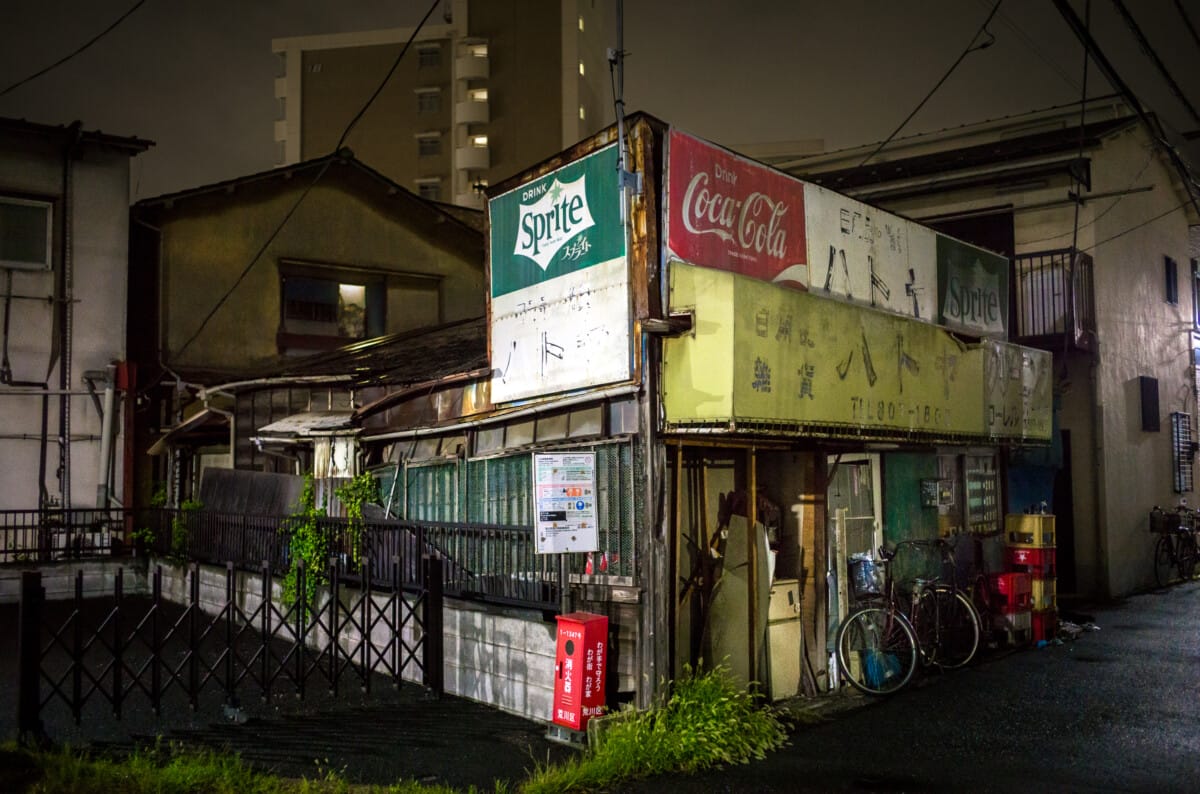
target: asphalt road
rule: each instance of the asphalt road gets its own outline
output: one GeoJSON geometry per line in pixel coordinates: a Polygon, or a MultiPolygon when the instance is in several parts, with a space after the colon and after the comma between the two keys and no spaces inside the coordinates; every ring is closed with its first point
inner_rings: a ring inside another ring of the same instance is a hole
{"type": "Polygon", "coordinates": [[[919,686],[887,699],[858,699],[864,705],[796,729],[789,745],[763,761],[693,777],[655,778],[624,787],[621,791],[639,792],[952,791],[977,792],[1200,792],[1200,581],[1138,596],[1114,605],[1086,610],[1100,628],[1072,642],[1008,654],[953,673],[926,677],[919,686]]]}
{"type": "MultiPolygon", "coordinates": [[[[1200,610],[1200,581],[1089,610],[1100,628],[1070,643],[1006,654],[949,674],[929,676],[892,698],[836,697],[834,712],[816,724],[798,725],[788,746],[758,762],[692,777],[663,777],[619,785],[614,790],[625,792],[924,791],[1009,792],[1067,791],[1200,792],[1200,633],[1195,616],[1200,610]]],[[[357,692],[334,699],[320,693],[301,701],[284,697],[269,704],[245,703],[247,722],[228,722],[216,697],[195,713],[178,703],[157,719],[144,708],[128,710],[118,722],[106,708],[90,709],[78,728],[61,707],[47,712],[47,726],[59,741],[125,744],[161,734],[185,743],[234,750],[251,762],[288,775],[314,777],[331,768],[356,781],[386,783],[405,777],[491,790],[494,780],[519,781],[534,764],[572,752],[545,742],[543,726],[456,698],[428,701],[415,686],[396,692],[384,687],[367,697],[357,692]]],[[[11,659],[0,653],[0,732],[10,736],[15,697],[11,659]]],[[[11,636],[13,612],[0,609],[0,635],[11,636]]]]}

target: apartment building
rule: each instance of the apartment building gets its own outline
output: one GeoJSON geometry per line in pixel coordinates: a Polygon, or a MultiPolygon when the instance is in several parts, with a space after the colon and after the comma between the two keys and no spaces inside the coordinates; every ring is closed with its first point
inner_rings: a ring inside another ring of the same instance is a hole
{"type": "MultiPolygon", "coordinates": [[[[580,0],[449,0],[421,30],[382,91],[343,143],[386,176],[424,198],[477,208],[483,206],[483,189],[601,129],[614,118],[606,49],[615,46],[615,10],[611,4],[580,0]]],[[[288,165],[328,154],[337,146],[347,126],[379,86],[414,31],[411,27],[349,33],[281,38],[271,44],[281,63],[275,89],[279,112],[275,128],[278,165],[288,165]]]]}

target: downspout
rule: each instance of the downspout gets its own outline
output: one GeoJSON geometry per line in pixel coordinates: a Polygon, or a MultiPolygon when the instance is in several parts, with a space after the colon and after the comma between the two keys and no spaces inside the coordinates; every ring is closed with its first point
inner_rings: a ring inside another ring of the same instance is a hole
{"type": "Polygon", "coordinates": [[[1107,516],[1105,509],[1106,499],[1103,432],[1104,422],[1099,375],[1100,361],[1099,344],[1097,340],[1090,367],[1092,413],[1093,495],[1093,522],[1096,529],[1097,576],[1100,586],[1100,593],[1106,597],[1110,597],[1112,593],[1110,574],[1107,516]]]}
{"type": "Polygon", "coordinates": [[[110,363],[107,367],[101,422],[99,481],[97,485],[96,506],[102,509],[108,507],[111,493],[112,447],[112,438],[115,425],[114,418],[116,366],[110,363]]]}
{"type": "MultiPolygon", "coordinates": [[[[69,388],[72,369],[73,301],[73,243],[71,227],[73,220],[73,174],[72,163],[81,134],[81,123],[77,121],[68,127],[63,150],[63,180],[62,184],[63,208],[61,229],[62,261],[59,296],[61,309],[59,331],[62,356],[59,365],[59,388],[65,392],[69,388]]],[[[71,413],[70,396],[64,393],[59,398],[60,497],[60,507],[67,508],[71,507],[71,413]]]]}

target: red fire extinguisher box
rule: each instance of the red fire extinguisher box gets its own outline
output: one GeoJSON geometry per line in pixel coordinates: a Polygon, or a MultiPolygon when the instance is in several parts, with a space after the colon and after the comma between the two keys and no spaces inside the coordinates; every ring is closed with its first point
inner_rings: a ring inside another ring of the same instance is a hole
{"type": "Polygon", "coordinates": [[[602,714],[604,710],[608,621],[606,616],[583,612],[556,616],[557,628],[555,679],[552,722],[576,731],[583,731],[591,718],[602,714]]]}

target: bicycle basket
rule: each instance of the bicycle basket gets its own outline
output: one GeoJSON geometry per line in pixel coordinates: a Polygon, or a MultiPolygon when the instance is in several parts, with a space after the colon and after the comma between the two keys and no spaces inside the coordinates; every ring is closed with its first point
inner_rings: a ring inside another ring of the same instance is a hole
{"type": "Polygon", "coordinates": [[[866,555],[853,555],[848,562],[852,592],[855,599],[860,599],[881,595],[883,590],[881,572],[877,562],[866,555]]]}
{"type": "Polygon", "coordinates": [[[1175,532],[1181,528],[1181,516],[1175,512],[1166,512],[1160,509],[1151,510],[1150,517],[1150,531],[1158,534],[1175,532]]]}

